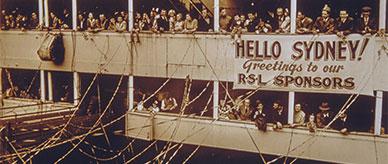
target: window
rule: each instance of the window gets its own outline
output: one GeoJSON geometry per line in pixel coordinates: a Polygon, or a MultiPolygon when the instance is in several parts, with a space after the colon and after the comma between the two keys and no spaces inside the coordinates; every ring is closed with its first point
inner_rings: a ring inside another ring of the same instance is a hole
{"type": "Polygon", "coordinates": [[[5,98],[12,97],[21,98],[32,99],[36,99],[40,98],[40,75],[39,71],[28,70],[8,69],[3,69],[3,91],[5,94],[5,98]]]}

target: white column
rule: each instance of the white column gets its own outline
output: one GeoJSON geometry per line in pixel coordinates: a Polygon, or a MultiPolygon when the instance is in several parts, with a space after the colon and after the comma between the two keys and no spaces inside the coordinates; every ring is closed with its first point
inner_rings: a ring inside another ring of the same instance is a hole
{"type": "Polygon", "coordinates": [[[290,1],[291,6],[290,9],[289,13],[290,11],[291,25],[291,33],[296,33],[296,24],[297,8],[297,0],[290,0],[291,2],[290,1]]]}
{"type": "Polygon", "coordinates": [[[48,27],[49,25],[49,13],[48,0],[44,0],[44,16],[45,26],[48,27]]]}
{"type": "Polygon", "coordinates": [[[72,0],[72,29],[75,30],[77,29],[77,0],[72,0]]]}
{"type": "Polygon", "coordinates": [[[219,32],[219,15],[220,9],[219,4],[219,0],[214,0],[214,30],[215,32],[219,32]]]}
{"type": "Polygon", "coordinates": [[[385,29],[386,25],[386,20],[387,8],[386,10],[387,5],[387,1],[385,0],[380,0],[379,9],[379,29],[385,29]]]}
{"type": "Polygon", "coordinates": [[[133,26],[134,22],[133,19],[134,21],[133,12],[133,0],[128,0],[128,27],[129,31],[132,31],[133,30],[133,26]]]}
{"type": "Polygon", "coordinates": [[[80,84],[79,73],[75,72],[73,74],[73,93],[74,105],[78,105],[80,96],[80,84]]]}
{"type": "Polygon", "coordinates": [[[128,105],[129,111],[133,111],[134,107],[134,76],[132,75],[131,74],[128,78],[128,101],[129,99],[128,103],[129,103],[128,105]]]}
{"type": "Polygon", "coordinates": [[[0,68],[0,96],[1,98],[1,94],[3,93],[3,86],[2,88],[3,80],[3,68],[0,68]]]}
{"type": "Polygon", "coordinates": [[[219,115],[218,111],[219,105],[219,81],[213,81],[213,117],[214,119],[218,119],[219,115]]]}
{"type": "Polygon", "coordinates": [[[45,97],[46,99],[46,93],[45,78],[45,72],[44,70],[40,70],[40,96],[41,96],[40,98],[42,102],[45,102],[46,101],[45,97]]]}
{"type": "Polygon", "coordinates": [[[295,92],[289,92],[288,103],[288,124],[293,124],[294,112],[295,95],[295,92]]]}
{"type": "Polygon", "coordinates": [[[38,4],[38,8],[39,12],[38,10],[39,14],[38,12],[39,16],[39,24],[41,25],[45,24],[43,23],[44,17],[43,2],[43,0],[39,0],[38,4]]]}
{"type": "Polygon", "coordinates": [[[48,71],[47,73],[48,89],[48,99],[49,101],[53,101],[53,85],[52,76],[52,72],[48,71]]]}
{"type": "Polygon", "coordinates": [[[381,129],[382,114],[383,100],[383,91],[377,91],[376,93],[376,97],[375,112],[374,129],[374,134],[376,135],[380,135],[381,129]]]}

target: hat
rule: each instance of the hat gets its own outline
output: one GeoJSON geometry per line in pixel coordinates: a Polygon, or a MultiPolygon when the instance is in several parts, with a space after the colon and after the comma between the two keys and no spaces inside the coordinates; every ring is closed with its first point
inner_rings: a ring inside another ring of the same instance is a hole
{"type": "Polygon", "coordinates": [[[329,4],[325,4],[322,10],[325,11],[330,12],[331,10],[331,8],[327,5],[329,4]]]}
{"type": "Polygon", "coordinates": [[[370,12],[371,11],[371,7],[367,6],[363,6],[365,7],[362,7],[362,12],[370,12]]]}
{"type": "Polygon", "coordinates": [[[320,110],[324,110],[325,111],[330,110],[329,103],[327,102],[322,102],[320,106],[319,107],[320,110]]]}

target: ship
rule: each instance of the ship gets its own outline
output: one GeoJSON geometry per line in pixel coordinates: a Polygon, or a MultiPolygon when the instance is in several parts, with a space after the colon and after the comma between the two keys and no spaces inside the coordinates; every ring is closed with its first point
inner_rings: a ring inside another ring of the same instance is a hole
{"type": "MultiPolygon", "coordinates": [[[[54,162],[62,162],[74,151],[82,151],[80,143],[85,143],[97,149],[101,149],[86,141],[87,136],[100,135],[109,144],[109,133],[121,135],[142,142],[142,149],[123,162],[130,163],[142,158],[146,152],[156,148],[156,154],[147,156],[149,163],[170,163],[183,146],[189,145],[192,149],[180,162],[187,163],[201,149],[217,149],[253,153],[258,163],[293,163],[299,160],[308,160],[327,163],[388,163],[388,84],[388,62],[386,24],[386,0],[370,3],[378,9],[378,32],[364,35],[353,33],[342,38],[334,34],[296,34],[296,22],[297,6],[301,5],[306,9],[310,2],[291,0],[287,3],[276,1],[277,5],[290,5],[291,33],[259,34],[243,34],[237,40],[219,30],[220,7],[237,14],[239,7],[256,8],[256,1],[245,2],[217,0],[180,0],[178,8],[198,13],[205,7],[214,18],[214,30],[210,32],[198,32],[187,34],[167,32],[135,31],[133,23],[134,9],[152,9],[132,0],[119,2],[119,6],[128,10],[128,31],[119,33],[107,31],[80,31],[77,27],[77,17],[80,0],[71,0],[64,5],[71,9],[72,25],[68,30],[0,30],[0,37],[1,147],[0,159],[4,162],[31,162],[40,153],[65,144],[71,144],[54,162]],[[265,132],[256,127],[255,122],[245,119],[221,118],[222,100],[235,110],[246,100],[263,102],[265,109],[270,110],[274,102],[280,103],[287,113],[286,124],[280,131],[274,128],[273,123],[267,123],[265,132]],[[349,133],[344,134],[328,126],[311,131],[307,126],[291,126],[294,122],[295,104],[302,104],[307,115],[315,115],[323,101],[328,102],[336,117],[329,123],[331,124],[343,113],[348,113],[354,128],[349,133]]],[[[30,1],[38,12],[40,23],[49,26],[49,11],[56,3],[49,0],[30,1]]],[[[128,142],[110,157],[98,158],[85,151],[84,154],[97,161],[101,161],[118,158],[124,151],[133,150],[132,142],[128,142]]],[[[0,6],[16,6],[11,1],[0,1],[0,6]]],[[[165,5],[157,0],[150,3],[165,5]]],[[[263,1],[263,4],[272,4],[272,1],[263,1]]],[[[355,4],[359,6],[368,4],[355,4]]]]}

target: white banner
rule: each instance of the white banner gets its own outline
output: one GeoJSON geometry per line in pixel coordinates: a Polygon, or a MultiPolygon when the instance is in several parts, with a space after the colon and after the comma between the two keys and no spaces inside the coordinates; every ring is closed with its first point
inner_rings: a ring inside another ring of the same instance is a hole
{"type": "Polygon", "coordinates": [[[259,89],[308,92],[335,93],[358,93],[368,95],[373,95],[373,75],[376,68],[377,60],[374,37],[364,37],[354,33],[343,40],[334,35],[313,36],[311,35],[255,35],[243,36],[241,42],[235,43],[234,58],[234,89],[259,89]]]}

